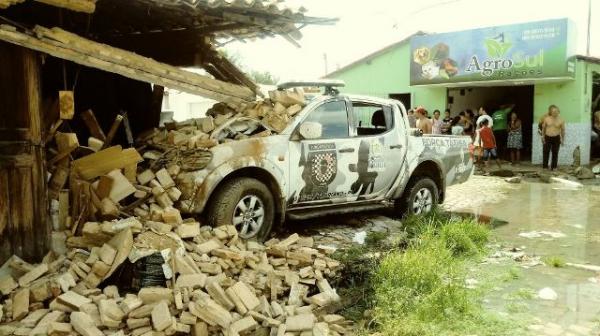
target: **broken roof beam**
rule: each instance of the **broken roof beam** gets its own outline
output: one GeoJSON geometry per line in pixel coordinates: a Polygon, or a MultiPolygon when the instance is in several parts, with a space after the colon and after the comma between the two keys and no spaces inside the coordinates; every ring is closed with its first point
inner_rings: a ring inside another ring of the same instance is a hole
{"type": "MultiPolygon", "coordinates": [[[[15,44],[83,65],[118,74],[133,79],[156,84],[223,102],[238,103],[255,99],[255,94],[248,88],[219,81],[208,77],[195,74],[157,62],[141,65],[140,63],[136,64],[123,63],[124,59],[118,57],[124,54],[117,55],[112,58],[104,54],[102,59],[97,52],[85,53],[71,49],[67,46],[56,41],[42,40],[17,31],[14,27],[6,25],[0,25],[0,40],[15,44]]],[[[141,61],[137,58],[147,59],[138,55],[125,51],[119,51],[134,58],[133,63],[141,61]]],[[[88,41],[98,45],[102,45],[92,41],[88,41]]]]}
{"type": "Polygon", "coordinates": [[[96,0],[35,0],[38,2],[57,7],[68,9],[73,11],[86,13],[90,14],[95,12],[96,6],[96,0]]]}
{"type": "Polygon", "coordinates": [[[16,4],[24,2],[26,0],[0,0],[0,9],[4,9],[16,4]]]}
{"type": "Polygon", "coordinates": [[[48,29],[37,25],[34,29],[35,33],[43,40],[57,46],[62,46],[106,61],[113,62],[136,69],[145,70],[151,68],[162,76],[194,85],[202,85],[213,90],[242,98],[253,94],[249,89],[225,82],[221,82],[208,77],[197,74],[177,68],[131,52],[87,39],[61,29],[57,28],[48,29]]]}

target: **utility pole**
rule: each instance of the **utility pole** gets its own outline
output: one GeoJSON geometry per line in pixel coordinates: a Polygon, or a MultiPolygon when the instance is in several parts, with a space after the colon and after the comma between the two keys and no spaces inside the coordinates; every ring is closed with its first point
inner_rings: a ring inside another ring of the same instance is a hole
{"type": "Polygon", "coordinates": [[[328,60],[327,53],[323,53],[323,57],[324,63],[325,74],[324,74],[325,76],[328,75],[329,71],[328,70],[328,60]]]}
{"type": "Polygon", "coordinates": [[[588,0],[588,11],[587,30],[587,41],[586,54],[587,56],[591,56],[590,54],[591,34],[591,28],[592,4],[592,0],[588,0]]]}

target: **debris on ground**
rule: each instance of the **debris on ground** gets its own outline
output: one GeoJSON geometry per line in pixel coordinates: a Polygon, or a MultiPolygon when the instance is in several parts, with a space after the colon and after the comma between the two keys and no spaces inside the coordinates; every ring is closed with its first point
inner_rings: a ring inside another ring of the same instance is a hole
{"type": "Polygon", "coordinates": [[[539,298],[543,300],[547,300],[554,301],[558,299],[558,294],[551,288],[547,287],[542,289],[538,292],[538,298],[539,298]]]}
{"type": "Polygon", "coordinates": [[[11,258],[3,268],[6,273],[0,278],[3,318],[0,333],[8,335],[46,334],[50,328],[74,330],[84,335],[100,335],[121,330],[122,335],[139,335],[154,331],[170,335],[177,333],[203,332],[236,335],[240,333],[276,333],[311,331],[315,334],[327,330],[333,335],[347,333],[349,325],[343,318],[332,319],[329,313],[340,299],[335,289],[330,286],[327,278],[335,275],[340,264],[314,246],[313,240],[294,234],[283,240],[271,239],[264,244],[240,239],[233,225],[215,228],[200,226],[197,222],[186,220],[173,223],[147,221],[143,223],[134,218],[125,220],[136,225],[124,225],[123,221],[105,222],[100,226],[112,228],[123,227],[118,233],[92,232],[99,241],[85,249],[73,248],[65,255],[58,256],[50,252],[40,265],[31,265],[16,257],[11,258]],[[164,287],[147,287],[130,293],[114,285],[104,286],[106,279],[130,258],[159,252],[165,259],[162,267],[167,280],[164,287]],[[137,235],[132,234],[132,227],[136,227],[137,235]]]}
{"type": "Polygon", "coordinates": [[[495,252],[490,256],[484,259],[484,263],[498,263],[499,260],[505,260],[509,259],[518,262],[520,267],[528,268],[544,264],[543,263],[540,256],[531,256],[525,253],[523,248],[515,247],[510,247],[495,252]]]}
{"type": "Polygon", "coordinates": [[[597,175],[600,174],[600,163],[598,164],[597,164],[593,167],[592,168],[592,172],[597,175]]]}
{"type": "Polygon", "coordinates": [[[552,177],[549,179],[553,182],[560,183],[566,186],[566,187],[578,189],[576,188],[582,188],[583,186],[584,185],[578,182],[569,180],[565,178],[556,177],[552,177]]]}
{"type": "Polygon", "coordinates": [[[128,125],[119,114],[108,133],[104,134],[92,111],[86,111],[83,118],[92,136],[85,147],[80,145],[76,133],[59,132],[61,121],[47,139],[56,143],[49,147],[49,194],[53,209],[53,247],[40,264],[32,265],[14,255],[0,269],[0,335],[72,334],[76,332],[83,335],[125,335],[222,334],[227,335],[304,333],[337,335],[349,332],[351,325],[342,318],[332,314],[338,307],[340,298],[327,280],[336,276],[341,264],[330,257],[332,248],[316,246],[313,239],[294,234],[283,240],[272,239],[264,243],[240,239],[235,226],[207,227],[194,218],[184,218],[181,212],[183,189],[178,183],[178,175],[188,169],[202,169],[211,159],[210,151],[202,150],[222,142],[278,132],[302,106],[304,97],[299,89],[272,93],[271,99],[243,106],[215,105],[206,119],[168,124],[162,129],[153,131],[141,150],[110,145],[117,129],[128,125]],[[241,113],[254,119],[233,118],[241,113]],[[220,125],[224,125],[217,134],[210,134],[220,125]]]}
{"type": "Polygon", "coordinates": [[[562,232],[546,231],[531,231],[529,232],[523,232],[519,233],[519,236],[522,237],[530,239],[541,238],[545,236],[547,236],[551,238],[563,238],[567,236],[563,233],[562,232]]]}
{"type": "Polygon", "coordinates": [[[574,174],[579,180],[592,179],[596,178],[595,177],[595,175],[592,170],[586,167],[579,167],[575,169],[574,174]]]}
{"type": "Polygon", "coordinates": [[[361,232],[356,232],[352,240],[354,242],[360,245],[363,245],[367,236],[367,235],[366,231],[359,231],[361,232]]]}
{"type": "Polygon", "coordinates": [[[509,183],[518,184],[522,182],[522,178],[517,176],[515,177],[505,178],[504,180],[509,183]]]}

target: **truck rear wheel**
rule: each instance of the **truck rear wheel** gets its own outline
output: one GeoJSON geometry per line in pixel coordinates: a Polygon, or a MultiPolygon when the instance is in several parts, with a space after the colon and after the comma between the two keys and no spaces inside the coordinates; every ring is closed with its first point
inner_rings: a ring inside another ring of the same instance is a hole
{"type": "Polygon", "coordinates": [[[434,181],[427,177],[419,176],[411,179],[409,182],[401,199],[399,199],[397,205],[402,214],[407,215],[419,215],[428,213],[432,211],[438,203],[439,199],[439,193],[438,188],[434,181]]]}
{"type": "Polygon", "coordinates": [[[263,242],[268,236],[270,232],[274,221],[275,209],[273,195],[266,185],[254,178],[235,178],[220,186],[216,192],[210,205],[207,218],[208,224],[213,226],[230,225],[234,225],[238,231],[240,237],[246,239],[256,239],[263,242]]]}

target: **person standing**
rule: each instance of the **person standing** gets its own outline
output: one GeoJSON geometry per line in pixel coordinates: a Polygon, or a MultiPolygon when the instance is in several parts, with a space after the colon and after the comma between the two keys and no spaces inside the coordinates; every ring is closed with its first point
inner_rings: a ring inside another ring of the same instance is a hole
{"type": "Polygon", "coordinates": [[[501,165],[498,159],[497,152],[497,145],[496,140],[494,134],[492,130],[488,125],[489,123],[487,119],[484,119],[481,124],[480,135],[480,142],[479,146],[483,148],[483,158],[485,163],[485,167],[486,175],[489,175],[489,169],[488,171],[489,161],[492,157],[495,160],[500,170],[502,169],[501,165]]]}
{"type": "Polygon", "coordinates": [[[436,109],[433,114],[432,123],[432,134],[442,134],[443,125],[444,125],[443,121],[440,117],[440,111],[436,109]]]}
{"type": "Polygon", "coordinates": [[[472,119],[472,112],[468,109],[467,112],[462,112],[459,114],[461,118],[462,125],[464,129],[463,130],[464,134],[469,136],[473,138],[474,131],[474,127],[472,119]]]}
{"type": "Polygon", "coordinates": [[[551,170],[556,170],[558,163],[558,155],[560,146],[564,143],[565,131],[565,121],[559,116],[560,112],[559,108],[555,105],[550,105],[548,111],[549,115],[544,118],[542,126],[543,157],[543,168],[547,170],[549,161],[550,153],[552,154],[552,159],[550,167],[551,170]]]}
{"type": "Polygon", "coordinates": [[[416,119],[415,114],[413,109],[409,109],[407,113],[407,118],[409,122],[409,127],[412,128],[416,128],[416,119]]]}
{"type": "Polygon", "coordinates": [[[483,120],[488,120],[488,127],[493,127],[493,120],[487,113],[484,107],[480,107],[478,111],[478,116],[475,123],[476,128],[475,131],[474,149],[475,163],[480,161],[483,153],[483,149],[480,145],[480,135],[479,130],[481,129],[483,120]]]}
{"type": "Polygon", "coordinates": [[[508,131],[507,148],[510,153],[510,159],[512,164],[518,164],[520,161],[520,152],[523,147],[522,140],[522,124],[516,112],[512,111],[510,114],[510,119],[508,127],[508,131]]]}
{"type": "Polygon", "coordinates": [[[488,127],[493,127],[494,123],[492,117],[487,114],[487,110],[483,107],[480,107],[479,110],[479,116],[476,123],[478,129],[481,128],[481,122],[485,119],[489,120],[488,121],[488,127]]]}
{"type": "Polygon", "coordinates": [[[496,111],[492,114],[493,124],[494,125],[490,125],[494,133],[496,139],[501,147],[498,148],[500,158],[505,156],[504,149],[507,139],[508,117],[508,113],[512,110],[513,106],[511,105],[509,106],[505,106],[496,111]]]}
{"type": "Polygon", "coordinates": [[[432,121],[426,117],[426,110],[421,107],[416,110],[415,116],[417,120],[416,121],[416,127],[420,129],[421,130],[423,134],[432,134],[432,121]]]}
{"type": "Polygon", "coordinates": [[[460,125],[461,117],[459,116],[455,116],[457,117],[453,118],[450,124],[451,134],[454,135],[464,135],[464,130],[463,126],[460,125]]]}
{"type": "Polygon", "coordinates": [[[451,134],[451,124],[453,119],[451,116],[451,114],[450,109],[446,109],[444,113],[444,115],[442,131],[443,134],[451,134]]]}

